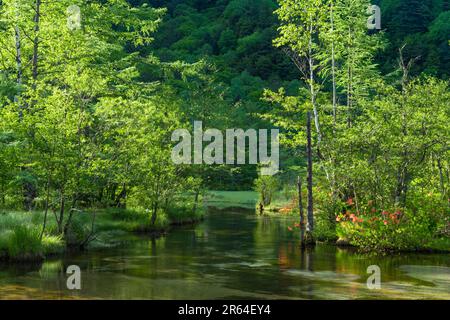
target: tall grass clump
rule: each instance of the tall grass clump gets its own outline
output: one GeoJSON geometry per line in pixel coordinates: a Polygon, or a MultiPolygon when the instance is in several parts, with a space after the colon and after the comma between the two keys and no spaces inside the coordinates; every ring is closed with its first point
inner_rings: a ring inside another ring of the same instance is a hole
{"type": "Polygon", "coordinates": [[[8,257],[8,248],[9,238],[12,232],[11,230],[0,230],[0,260],[8,257]]]}
{"type": "Polygon", "coordinates": [[[61,236],[56,236],[48,235],[44,234],[41,243],[43,252],[45,256],[62,253],[63,252],[65,247],[65,243],[61,236]]]}
{"type": "Polygon", "coordinates": [[[195,210],[193,209],[194,205],[193,203],[186,203],[182,205],[173,204],[167,208],[167,217],[170,224],[179,224],[192,223],[203,219],[205,213],[203,207],[199,205],[195,210]]]}
{"type": "Polygon", "coordinates": [[[34,227],[20,226],[15,226],[12,231],[7,242],[7,252],[10,259],[27,260],[34,260],[43,258],[43,251],[42,242],[40,238],[40,230],[34,227]]]}
{"type": "Polygon", "coordinates": [[[97,222],[97,230],[102,231],[121,230],[129,232],[137,232],[141,233],[150,232],[160,232],[166,229],[170,226],[171,222],[165,211],[160,209],[158,212],[157,217],[154,224],[151,223],[151,212],[144,209],[137,209],[133,210],[125,209],[107,209],[104,213],[99,215],[97,222]]]}
{"type": "MultiPolygon", "coordinates": [[[[23,260],[38,260],[42,259],[47,255],[64,252],[65,243],[61,236],[50,235],[47,227],[47,232],[43,234],[41,240],[42,225],[42,214],[35,212],[10,212],[8,213],[0,214],[0,259],[23,260]]],[[[49,222],[48,226],[53,225],[49,222]]]]}
{"type": "Polygon", "coordinates": [[[169,227],[170,223],[169,219],[167,215],[163,210],[159,210],[154,224],[152,224],[151,219],[151,212],[145,212],[144,214],[140,214],[135,221],[128,222],[127,227],[128,231],[137,232],[160,232],[165,230],[169,227]]]}

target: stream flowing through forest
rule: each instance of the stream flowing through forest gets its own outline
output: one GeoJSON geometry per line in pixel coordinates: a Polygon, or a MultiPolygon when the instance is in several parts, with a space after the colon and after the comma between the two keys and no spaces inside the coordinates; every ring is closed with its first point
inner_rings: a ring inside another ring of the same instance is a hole
{"type": "Polygon", "coordinates": [[[134,235],[120,247],[68,254],[63,257],[49,259],[39,264],[23,264],[0,263],[0,299],[195,299],[399,299],[450,299],[450,256],[445,254],[401,254],[378,256],[360,254],[351,249],[343,249],[328,245],[318,245],[314,248],[303,252],[299,249],[297,237],[288,230],[289,223],[286,218],[260,217],[249,211],[231,210],[222,211],[211,209],[204,221],[196,225],[176,228],[163,237],[156,239],[134,235]],[[81,268],[81,290],[68,290],[66,284],[67,279],[66,268],[74,264],[81,268]],[[368,278],[367,269],[370,265],[378,265],[381,269],[381,290],[368,290],[366,283],[368,278]]]}

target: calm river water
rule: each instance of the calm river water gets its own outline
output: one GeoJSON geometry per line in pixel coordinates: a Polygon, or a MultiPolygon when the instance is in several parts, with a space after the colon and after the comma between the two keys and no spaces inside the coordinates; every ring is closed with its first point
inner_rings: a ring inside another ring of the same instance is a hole
{"type": "Polygon", "coordinates": [[[288,230],[289,222],[282,218],[257,217],[250,212],[224,211],[218,212],[211,209],[205,220],[198,225],[172,230],[167,236],[157,239],[134,237],[118,248],[67,255],[63,258],[52,259],[40,264],[0,264],[0,299],[225,299],[390,299],[450,299],[450,255],[440,254],[407,254],[383,256],[371,256],[360,254],[348,249],[340,249],[333,246],[319,245],[314,249],[302,252],[299,248],[295,236],[288,230]],[[67,289],[65,271],[69,265],[78,265],[81,269],[82,290],[72,291],[67,289]],[[367,269],[371,265],[377,265],[381,268],[382,290],[369,290],[366,284],[368,276],[367,269]]]}

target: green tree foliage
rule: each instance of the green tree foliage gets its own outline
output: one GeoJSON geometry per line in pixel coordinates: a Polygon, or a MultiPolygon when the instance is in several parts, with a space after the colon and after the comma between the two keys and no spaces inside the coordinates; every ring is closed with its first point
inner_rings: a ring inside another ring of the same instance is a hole
{"type": "MultiPolygon", "coordinates": [[[[321,202],[317,211],[319,223],[323,220],[332,225],[339,213],[356,224],[372,210],[397,210],[405,214],[405,227],[410,235],[415,230],[421,234],[438,235],[447,222],[444,212],[448,210],[448,155],[449,90],[447,82],[431,77],[410,78],[416,59],[408,59],[401,49],[397,58],[398,68],[390,77],[382,78],[375,63],[376,54],[383,48],[383,34],[370,35],[366,28],[368,2],[345,0],[309,2],[287,0],[280,1],[281,7],[277,12],[280,16],[281,24],[275,46],[287,46],[294,64],[304,73],[302,79],[307,87],[300,87],[296,95],[288,95],[283,87],[277,91],[265,90],[265,99],[273,104],[273,110],[262,117],[283,128],[283,142],[288,147],[303,150],[305,146],[305,111],[316,109],[316,161],[315,189],[321,202]],[[424,201],[431,193],[438,200],[431,213],[424,214],[424,201]],[[350,203],[354,208],[353,219],[349,218],[347,213],[350,203]],[[420,212],[420,221],[411,217],[410,212],[420,212]]],[[[396,249],[423,247],[423,242],[430,242],[430,237],[417,242],[416,236],[402,242],[396,249]]],[[[357,245],[375,247],[365,232],[363,236],[354,238],[357,245]]],[[[345,232],[351,232],[370,225],[361,225],[345,232]]],[[[381,229],[379,236],[391,237],[381,229]]],[[[387,241],[396,241],[394,236],[387,241]]]]}
{"type": "Polygon", "coordinates": [[[254,188],[257,193],[258,191],[260,204],[264,207],[264,206],[268,206],[271,204],[274,194],[277,190],[279,186],[278,183],[277,178],[272,176],[260,176],[255,181],[254,188]]]}
{"type": "MultiPolygon", "coordinates": [[[[248,1],[244,0],[222,1],[152,1],[157,6],[166,7],[168,11],[152,45],[147,48],[143,48],[143,52],[153,52],[165,63],[181,67],[185,63],[196,64],[202,71],[202,77],[189,77],[189,81],[179,81],[176,77],[173,82],[176,94],[182,99],[183,113],[191,124],[196,120],[202,120],[205,126],[224,130],[228,128],[266,128],[268,124],[255,115],[268,105],[260,101],[263,89],[268,86],[276,87],[295,78],[295,73],[289,66],[287,57],[280,51],[270,46],[275,33],[276,18],[271,14],[276,8],[276,2],[271,0],[248,1]]],[[[197,170],[197,174],[201,175],[209,187],[223,189],[250,189],[257,172],[255,166],[219,166],[197,170]]],[[[150,75],[154,70],[145,70],[144,75],[150,75]]]]}
{"type": "Polygon", "coordinates": [[[19,89],[1,96],[3,103],[0,107],[0,150],[1,199],[4,205],[17,205],[22,197],[24,181],[33,187],[33,207],[54,211],[60,233],[66,233],[76,208],[96,205],[123,207],[134,197],[139,197],[142,208],[153,208],[154,224],[158,208],[163,208],[177,192],[184,192],[189,185],[170,161],[170,132],[182,126],[179,101],[165,84],[142,81],[140,69],[144,66],[160,70],[165,69],[150,54],[144,57],[138,53],[138,48],[149,44],[164,13],[164,9],[155,9],[145,6],[134,7],[122,0],[102,2],[76,1],[81,10],[81,23],[79,28],[69,28],[68,22],[69,7],[74,1],[45,2],[26,0],[2,2],[1,47],[2,88],[13,88],[16,82],[19,89]]]}

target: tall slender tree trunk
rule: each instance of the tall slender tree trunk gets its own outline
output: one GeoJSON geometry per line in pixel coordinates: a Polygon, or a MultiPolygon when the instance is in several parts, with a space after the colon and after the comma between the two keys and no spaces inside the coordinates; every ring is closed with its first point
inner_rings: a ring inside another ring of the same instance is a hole
{"type": "Polygon", "coordinates": [[[304,242],[305,238],[305,221],[303,205],[302,192],[302,181],[300,176],[299,175],[297,183],[298,195],[298,203],[300,218],[300,241],[302,248],[305,244],[304,242]]]}
{"type": "Polygon", "coordinates": [[[437,160],[437,164],[439,172],[440,182],[441,191],[443,199],[447,198],[446,197],[446,191],[444,179],[442,163],[441,164],[441,160],[438,156],[437,160]]]}
{"type": "Polygon", "coordinates": [[[335,130],[336,126],[337,116],[337,102],[336,81],[336,69],[335,52],[334,31],[334,7],[333,3],[331,3],[330,14],[331,28],[332,48],[331,53],[332,57],[331,61],[332,65],[332,84],[333,102],[332,100],[333,108],[333,129],[335,130]]]}
{"type": "Polygon", "coordinates": [[[347,71],[348,73],[347,93],[347,123],[349,129],[352,125],[352,79],[352,70],[350,64],[347,71]]]}
{"type": "MultiPolygon", "coordinates": [[[[351,50],[348,51],[347,64],[347,118],[347,122],[349,129],[352,125],[352,120],[353,98],[353,54],[351,50]]],[[[352,48],[353,47],[352,38],[352,32],[350,26],[348,30],[349,43],[349,47],[352,48]]]]}
{"type": "MultiPolygon", "coordinates": [[[[14,29],[15,33],[15,37],[16,57],[17,79],[16,80],[18,86],[20,87],[22,84],[22,65],[21,44],[21,39],[20,30],[18,25],[16,25],[14,29]]],[[[14,97],[14,101],[19,104],[19,119],[21,120],[23,117],[23,112],[22,107],[20,104],[20,96],[19,98],[20,93],[19,93],[14,97]]]]}
{"type": "MultiPolygon", "coordinates": [[[[16,8],[17,12],[16,13],[17,22],[14,28],[15,40],[16,54],[17,82],[18,87],[20,88],[23,82],[23,74],[22,55],[22,51],[21,34],[19,24],[20,17],[19,12],[19,8],[16,8]]],[[[23,184],[23,203],[25,211],[31,211],[33,208],[33,202],[36,196],[37,191],[34,185],[29,181],[25,181],[23,184]]],[[[24,105],[20,98],[20,92],[14,97],[14,101],[18,104],[18,113],[19,121],[23,120],[24,105]]],[[[29,170],[22,166],[21,171],[26,172],[29,170]]]]}
{"type": "Polygon", "coordinates": [[[307,114],[307,151],[308,173],[307,181],[308,195],[308,201],[307,214],[308,218],[307,227],[307,242],[311,244],[315,242],[312,236],[312,232],[314,231],[314,226],[313,203],[313,172],[312,149],[311,126],[311,114],[309,111],[307,114]]]}
{"type": "Polygon", "coordinates": [[[40,19],[40,12],[41,0],[36,0],[35,5],[35,11],[34,24],[35,22],[34,30],[35,34],[33,44],[33,61],[32,66],[33,64],[32,71],[33,79],[34,83],[33,84],[33,88],[36,88],[36,82],[38,75],[38,63],[39,53],[38,55],[39,49],[39,41],[40,19]]]}
{"type": "MultiPolygon", "coordinates": [[[[330,12],[331,34],[331,62],[332,84],[332,97],[333,119],[333,130],[334,136],[336,136],[337,116],[337,95],[336,72],[336,65],[335,42],[334,33],[335,29],[334,20],[334,0],[332,0],[330,4],[330,12]]],[[[335,156],[330,156],[330,161],[332,165],[331,182],[333,205],[335,204],[336,200],[336,172],[335,174],[336,161],[335,156]]]]}
{"type": "Polygon", "coordinates": [[[310,34],[309,36],[308,53],[309,75],[311,102],[313,108],[315,125],[317,133],[318,145],[320,145],[322,138],[320,127],[319,116],[317,108],[316,98],[315,77],[314,73],[315,69],[312,44],[314,34],[313,33],[313,22],[311,21],[309,30],[310,34]]]}
{"type": "Polygon", "coordinates": [[[63,225],[65,209],[65,199],[64,186],[63,186],[60,191],[60,210],[58,222],[58,231],[61,235],[63,231],[63,225]]]}
{"type": "Polygon", "coordinates": [[[20,85],[22,82],[22,65],[21,46],[21,39],[20,30],[18,25],[16,25],[14,29],[15,33],[15,38],[16,54],[16,58],[17,78],[17,83],[20,85]]]}

